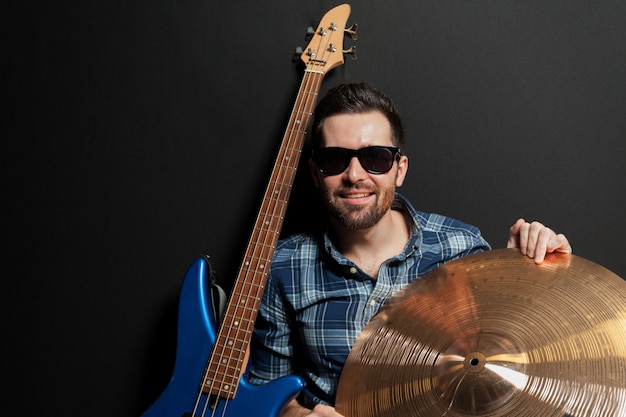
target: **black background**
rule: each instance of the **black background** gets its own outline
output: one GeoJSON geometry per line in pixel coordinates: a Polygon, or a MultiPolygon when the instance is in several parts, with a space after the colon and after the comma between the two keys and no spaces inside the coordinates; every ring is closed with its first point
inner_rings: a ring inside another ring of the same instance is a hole
{"type": "MultiPolygon", "coordinates": [[[[69,2],[15,2],[7,6],[3,89],[6,102],[3,154],[6,196],[3,309],[3,415],[138,416],[160,394],[172,372],[178,290],[187,267],[199,254],[211,254],[221,283],[231,285],[304,69],[292,60],[294,48],[303,45],[307,26],[315,26],[326,11],[338,3],[327,1],[102,1],[85,0],[69,2]]],[[[392,96],[404,117],[410,160],[409,178],[402,190],[420,210],[440,212],[479,226],[494,247],[504,246],[509,226],[519,217],[540,221],[568,235],[576,253],[626,277],[625,245],[626,61],[626,3],[619,0],[453,0],[353,1],[349,24],[358,23],[359,40],[346,40],[344,46],[357,45],[358,57],[327,74],[321,92],[341,82],[366,81],[392,96]]],[[[298,177],[285,232],[296,230],[308,222],[311,192],[305,175],[298,177]]]]}

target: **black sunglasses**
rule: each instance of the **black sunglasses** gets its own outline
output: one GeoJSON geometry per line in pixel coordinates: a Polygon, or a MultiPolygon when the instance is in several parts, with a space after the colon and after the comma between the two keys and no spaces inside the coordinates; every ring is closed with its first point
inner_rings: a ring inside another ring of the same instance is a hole
{"type": "Polygon", "coordinates": [[[312,157],[317,166],[318,170],[325,175],[336,175],[345,171],[349,165],[352,158],[356,156],[359,162],[364,169],[371,174],[382,174],[388,172],[392,167],[396,158],[398,158],[402,153],[398,147],[384,146],[370,146],[355,150],[338,147],[328,147],[316,149],[313,152],[312,157]]]}

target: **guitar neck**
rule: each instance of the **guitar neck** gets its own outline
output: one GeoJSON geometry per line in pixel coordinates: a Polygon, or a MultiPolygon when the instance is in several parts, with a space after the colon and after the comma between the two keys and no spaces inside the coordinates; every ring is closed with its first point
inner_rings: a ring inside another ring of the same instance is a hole
{"type": "Polygon", "coordinates": [[[307,70],[304,74],[290,118],[271,175],[239,271],[208,365],[203,385],[204,392],[224,398],[234,398],[239,379],[245,368],[251,335],[277,242],[281,231],[304,142],[306,133],[314,108],[324,75],[323,72],[307,70]]]}

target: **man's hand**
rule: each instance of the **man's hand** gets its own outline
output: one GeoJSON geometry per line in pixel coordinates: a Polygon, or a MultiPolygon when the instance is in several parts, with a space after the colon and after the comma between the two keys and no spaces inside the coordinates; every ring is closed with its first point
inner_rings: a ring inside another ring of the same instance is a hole
{"type": "Polygon", "coordinates": [[[298,403],[296,399],[292,399],[289,403],[286,404],[281,413],[281,417],[343,417],[342,415],[336,412],[334,408],[329,406],[325,405],[318,404],[311,410],[302,406],[298,403]]]}
{"type": "Polygon", "coordinates": [[[572,248],[567,238],[562,234],[557,234],[552,230],[541,223],[537,221],[530,223],[520,217],[510,229],[509,239],[507,243],[507,248],[519,248],[521,253],[533,259],[538,264],[542,263],[547,253],[558,252],[572,254],[572,248]]]}

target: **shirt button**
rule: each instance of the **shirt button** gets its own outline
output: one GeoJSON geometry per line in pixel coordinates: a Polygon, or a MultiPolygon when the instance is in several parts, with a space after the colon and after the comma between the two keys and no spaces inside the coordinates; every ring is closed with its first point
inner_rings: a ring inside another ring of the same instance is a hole
{"type": "Polygon", "coordinates": [[[369,303],[371,307],[374,307],[376,305],[376,301],[375,300],[371,300],[369,303]]]}
{"type": "Polygon", "coordinates": [[[353,267],[350,268],[350,273],[355,274],[357,273],[357,268],[353,266],[353,267]]]}

